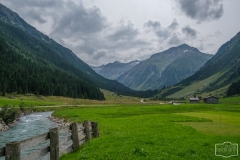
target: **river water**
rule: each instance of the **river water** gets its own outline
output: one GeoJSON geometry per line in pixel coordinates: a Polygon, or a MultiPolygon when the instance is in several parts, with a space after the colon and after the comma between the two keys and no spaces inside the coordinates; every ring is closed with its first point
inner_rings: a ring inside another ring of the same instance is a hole
{"type": "MultiPolygon", "coordinates": [[[[45,133],[49,131],[49,129],[54,128],[58,126],[57,124],[51,121],[46,117],[48,117],[53,113],[51,112],[39,112],[37,113],[33,113],[33,114],[22,117],[20,119],[15,125],[10,127],[10,130],[2,132],[0,132],[0,148],[4,147],[6,143],[10,142],[23,140],[35,136],[45,133]]],[[[22,156],[28,154],[34,150],[35,150],[39,147],[35,147],[28,151],[23,152],[22,156]]],[[[4,158],[0,158],[0,160],[4,160],[4,158]]],[[[49,159],[45,157],[44,159],[49,159]]]]}

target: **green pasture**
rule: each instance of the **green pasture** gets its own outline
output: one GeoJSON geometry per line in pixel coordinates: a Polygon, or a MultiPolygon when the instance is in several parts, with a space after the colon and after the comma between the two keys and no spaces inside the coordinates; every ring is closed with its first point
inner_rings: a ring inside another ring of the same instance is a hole
{"type": "MultiPolygon", "coordinates": [[[[220,99],[220,104],[184,104],[178,105],[164,104],[160,101],[152,101],[147,99],[145,103],[141,103],[139,98],[135,98],[118,95],[111,92],[104,91],[107,98],[107,101],[100,101],[77,99],[61,97],[49,97],[29,95],[15,95],[14,99],[7,97],[0,97],[0,107],[6,104],[17,106],[22,103],[31,106],[54,106],[52,107],[34,107],[39,110],[55,110],[54,116],[62,117],[74,122],[83,122],[84,120],[95,121],[99,124],[100,137],[92,140],[83,145],[77,152],[65,155],[60,159],[64,160],[93,159],[99,160],[118,159],[123,160],[130,159],[167,159],[192,159],[226,159],[224,158],[215,156],[215,144],[219,143],[230,142],[240,144],[240,97],[235,97],[220,99]],[[55,107],[60,105],[67,105],[65,106],[55,107]],[[68,105],[76,105],[74,106],[66,106],[68,105]]],[[[232,157],[228,159],[239,159],[239,157],[232,157]]]]}
{"type": "Polygon", "coordinates": [[[6,97],[0,97],[0,107],[4,105],[10,105],[17,106],[22,103],[26,104],[28,106],[37,106],[54,105],[59,104],[59,102],[55,101],[50,101],[42,98],[42,99],[35,97],[22,96],[20,97],[15,97],[14,99],[6,97]]]}
{"type": "Polygon", "coordinates": [[[221,102],[219,103],[232,104],[240,104],[240,96],[237,96],[233,97],[223,98],[219,100],[221,102]]]}
{"type": "MultiPolygon", "coordinates": [[[[128,104],[122,105],[118,104],[113,106],[77,107],[68,107],[60,108],[54,112],[55,116],[63,117],[71,121],[83,122],[84,120],[95,121],[99,123],[100,137],[92,140],[81,147],[77,152],[65,155],[61,158],[62,160],[99,159],[118,159],[122,160],[129,159],[185,159],[222,159],[224,158],[215,156],[215,144],[219,143],[228,142],[236,143],[240,144],[240,118],[239,116],[240,106],[233,104],[219,104],[215,105],[197,104],[186,104],[175,106],[171,105],[149,104],[128,104]]],[[[237,159],[240,157],[233,157],[229,159],[237,159]]]]}

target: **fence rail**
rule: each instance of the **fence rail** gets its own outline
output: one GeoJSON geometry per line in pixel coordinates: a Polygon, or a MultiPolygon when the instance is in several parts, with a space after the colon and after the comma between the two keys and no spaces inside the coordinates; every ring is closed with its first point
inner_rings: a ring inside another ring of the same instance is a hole
{"type": "Polygon", "coordinates": [[[83,124],[73,123],[70,125],[65,127],[59,128],[53,128],[49,130],[49,132],[27,139],[20,141],[7,143],[5,147],[1,148],[0,149],[0,157],[4,157],[5,155],[5,160],[34,160],[42,157],[50,153],[50,160],[58,160],[61,155],[67,153],[77,150],[78,148],[93,137],[95,138],[99,137],[98,128],[98,124],[95,122],[90,122],[86,120],[83,124]],[[41,143],[48,141],[46,140],[50,140],[50,144],[39,149],[38,150],[31,153],[22,158],[21,157],[21,152],[29,148],[36,146],[41,143]],[[62,136],[60,138],[60,135],[64,135],[62,136]]]}

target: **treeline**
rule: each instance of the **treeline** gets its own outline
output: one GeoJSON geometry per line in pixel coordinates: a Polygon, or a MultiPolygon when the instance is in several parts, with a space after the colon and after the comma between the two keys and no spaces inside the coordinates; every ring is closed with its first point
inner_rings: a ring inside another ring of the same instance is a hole
{"type": "Polygon", "coordinates": [[[236,82],[232,84],[231,84],[227,91],[226,96],[228,96],[239,95],[240,93],[240,80],[236,82]]]}
{"type": "Polygon", "coordinates": [[[15,50],[6,43],[4,39],[0,38],[0,67],[1,65],[0,74],[0,90],[3,96],[7,93],[16,92],[20,94],[25,93],[31,93],[45,95],[65,96],[67,97],[80,98],[101,100],[105,100],[103,93],[96,87],[84,81],[79,78],[69,74],[59,69],[46,65],[47,66],[38,64],[30,59],[26,58],[21,52],[25,52],[22,50],[15,50]]]}

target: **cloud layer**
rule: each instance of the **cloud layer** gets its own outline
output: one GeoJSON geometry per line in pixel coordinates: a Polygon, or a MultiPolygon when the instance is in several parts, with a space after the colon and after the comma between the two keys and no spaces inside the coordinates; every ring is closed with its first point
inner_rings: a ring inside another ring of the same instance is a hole
{"type": "Polygon", "coordinates": [[[192,19],[197,20],[198,23],[200,23],[204,21],[216,20],[222,17],[224,12],[223,5],[221,2],[221,0],[178,0],[178,2],[180,6],[181,11],[187,16],[192,19]]]}
{"type": "MultiPolygon", "coordinates": [[[[80,58],[91,65],[99,65],[104,64],[118,60],[119,61],[126,62],[137,59],[141,60],[149,58],[153,54],[168,49],[168,48],[186,43],[195,47],[200,47],[204,49],[204,38],[212,39],[220,35],[215,34],[203,36],[203,31],[198,29],[195,24],[199,25],[203,22],[217,20],[221,18],[224,12],[221,0],[180,0],[174,1],[174,5],[177,4],[179,10],[187,17],[183,19],[178,14],[172,15],[168,12],[165,17],[160,19],[161,15],[157,16],[157,11],[151,16],[147,17],[149,7],[146,11],[146,17],[139,17],[135,13],[136,18],[134,22],[130,17],[116,17],[117,21],[110,21],[109,15],[105,15],[100,6],[94,4],[98,1],[70,0],[43,0],[39,1],[27,0],[0,0],[0,2],[7,6],[11,9],[16,12],[29,23],[61,44],[69,48],[80,58]]],[[[119,6],[118,12],[128,12],[125,6],[119,6]]],[[[136,8],[131,8],[129,15],[134,14],[136,8]]],[[[160,3],[151,0],[152,6],[160,3]]],[[[160,6],[169,3],[162,0],[160,6]]],[[[140,3],[147,3],[145,2],[137,2],[140,3]]],[[[207,43],[205,46],[209,46],[207,43]]]]}

